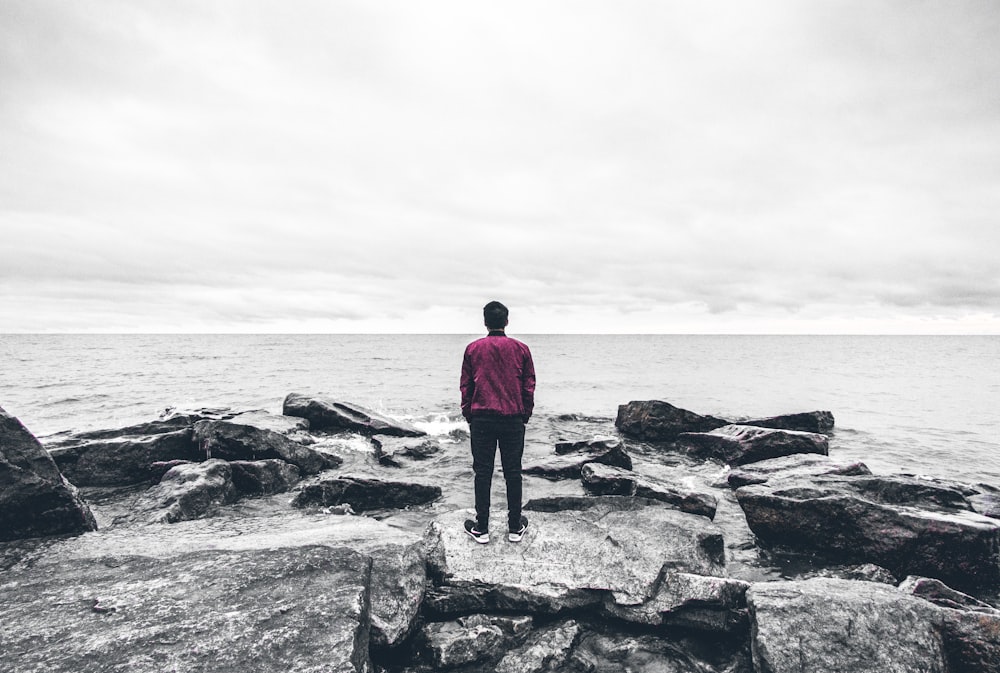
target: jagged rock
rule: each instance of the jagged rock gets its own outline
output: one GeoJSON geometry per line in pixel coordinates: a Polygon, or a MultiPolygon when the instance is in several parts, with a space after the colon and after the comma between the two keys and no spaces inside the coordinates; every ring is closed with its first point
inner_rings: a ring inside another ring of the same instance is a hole
{"type": "Polygon", "coordinates": [[[599,605],[608,593],[615,592],[620,604],[640,604],[651,599],[664,566],[678,571],[709,575],[724,575],[724,544],[721,531],[703,517],[683,513],[645,499],[604,496],[579,498],[579,508],[555,513],[539,512],[526,503],[530,524],[521,543],[500,542],[479,546],[466,535],[462,524],[469,515],[463,511],[451,512],[430,523],[425,538],[429,572],[436,586],[428,592],[427,607],[434,614],[460,614],[470,612],[521,611],[536,613],[553,613],[572,608],[599,605]]]}
{"type": "Polygon", "coordinates": [[[392,419],[360,406],[319,396],[291,393],[286,396],[283,405],[283,413],[288,416],[302,417],[308,419],[313,430],[350,430],[370,434],[377,434],[416,437],[427,434],[409,424],[392,419]]]}
{"type": "Polygon", "coordinates": [[[741,465],[792,454],[809,453],[829,455],[828,438],[822,434],[764,428],[744,425],[727,425],[705,433],[690,432],[682,433],[677,437],[677,448],[697,458],[717,460],[730,465],[741,465]]]}
{"type": "Polygon", "coordinates": [[[233,484],[230,464],[223,460],[214,459],[203,462],[178,465],[166,472],[159,483],[141,495],[133,506],[133,511],[129,516],[116,518],[116,524],[132,521],[143,521],[149,523],[168,523],[199,518],[205,516],[221,505],[234,502],[239,497],[233,484]]]}
{"type": "Polygon", "coordinates": [[[953,589],[937,579],[915,576],[909,576],[899,584],[899,589],[905,593],[921,598],[941,607],[959,610],[967,610],[1000,616],[1000,611],[989,604],[963,593],[953,589]]]}
{"type": "Polygon", "coordinates": [[[809,573],[803,578],[820,577],[834,578],[850,580],[876,582],[895,586],[899,580],[888,570],[875,564],[867,563],[867,564],[825,567],[809,573]]]}
{"type": "Polygon", "coordinates": [[[613,595],[606,598],[604,608],[607,613],[630,622],[648,625],[663,625],[683,627],[706,631],[726,633],[745,628],[747,622],[745,594],[750,584],[741,580],[679,572],[669,572],[664,575],[660,584],[650,599],[638,605],[620,604],[613,595]]]}
{"type": "Polygon", "coordinates": [[[980,590],[997,585],[1000,580],[1000,564],[997,557],[1000,546],[1000,522],[957,507],[949,509],[942,505],[955,502],[955,492],[933,484],[916,483],[908,478],[831,476],[807,480],[781,480],[738,488],[735,493],[750,528],[763,546],[813,554],[832,563],[876,563],[900,577],[912,574],[936,577],[959,589],[980,590]]]}
{"type": "Polygon", "coordinates": [[[427,577],[422,541],[408,541],[401,542],[389,540],[383,535],[377,535],[364,542],[354,542],[351,547],[372,556],[371,628],[372,647],[392,648],[401,644],[414,630],[424,597],[427,577]]]}
{"type": "Polygon", "coordinates": [[[461,617],[455,622],[432,622],[423,626],[420,631],[421,641],[432,665],[437,669],[444,669],[484,661],[499,659],[507,648],[508,638],[499,626],[491,623],[486,615],[472,615],[468,617],[461,617]]]}
{"type": "Polygon", "coordinates": [[[576,621],[570,620],[565,622],[555,624],[532,633],[524,644],[507,653],[495,668],[495,673],[539,673],[556,670],[566,661],[581,631],[580,625],[576,621]]]}
{"type": "Polygon", "coordinates": [[[753,669],[748,649],[730,645],[731,638],[700,639],[696,642],[677,637],[677,631],[666,638],[651,634],[604,628],[600,631],[584,630],[565,665],[559,669],[561,673],[751,673],[753,669]]]}
{"type": "Polygon", "coordinates": [[[966,497],[975,511],[983,515],[991,518],[1000,519],[1000,492],[993,487],[983,485],[980,491],[966,497]]]}
{"type": "Polygon", "coordinates": [[[830,411],[813,411],[807,412],[781,415],[767,418],[738,421],[742,425],[748,425],[768,428],[816,433],[827,433],[833,430],[835,421],[833,415],[830,411]]]}
{"type": "Polygon", "coordinates": [[[151,464],[149,468],[149,481],[154,485],[160,482],[164,474],[174,467],[181,465],[192,464],[196,461],[182,460],[171,460],[169,461],[158,461],[151,464]]]}
{"type": "Polygon", "coordinates": [[[296,466],[281,460],[273,459],[255,461],[230,461],[233,485],[240,495],[266,495],[287,491],[300,481],[300,470],[296,466]]]}
{"type": "Polygon", "coordinates": [[[441,452],[441,445],[435,440],[426,440],[415,443],[413,439],[401,440],[383,440],[372,438],[372,442],[375,448],[376,456],[380,464],[389,467],[403,467],[404,459],[416,461],[428,460],[441,452]]]}
{"type": "Polygon", "coordinates": [[[0,620],[4,624],[2,669],[21,672],[76,673],[191,671],[325,671],[347,673],[368,670],[368,642],[370,558],[348,549],[315,545],[261,550],[187,552],[160,558],[130,554],[129,547],[115,549],[112,556],[69,560],[39,570],[7,571],[0,586],[0,620]]]}
{"type": "Polygon", "coordinates": [[[728,484],[733,488],[747,485],[767,483],[770,479],[799,478],[833,475],[870,475],[872,471],[862,462],[843,462],[835,461],[825,455],[811,454],[796,454],[759,461],[730,470],[726,476],[728,484]]]}
{"type": "Polygon", "coordinates": [[[926,602],[904,594],[894,587],[876,583],[823,578],[791,582],[762,582],[753,585],[746,594],[752,625],[752,647],[755,670],[777,673],[949,673],[942,641],[937,625],[940,621],[939,609],[926,602]]]}
{"type": "Polygon", "coordinates": [[[296,466],[304,475],[314,475],[324,470],[338,467],[342,464],[342,460],[328,453],[318,451],[298,443],[279,433],[232,420],[228,421],[217,421],[207,420],[196,423],[194,427],[194,439],[208,457],[230,460],[247,460],[278,459],[296,466]]]}
{"type": "Polygon", "coordinates": [[[598,463],[589,463],[583,466],[581,475],[584,488],[596,495],[617,495],[642,497],[667,503],[682,511],[714,519],[718,502],[713,494],[699,490],[683,481],[669,483],[661,479],[645,476],[633,471],[598,463]]]}
{"type": "Polygon", "coordinates": [[[676,407],[664,401],[649,400],[651,401],[631,401],[624,405],[619,405],[615,425],[624,436],[649,441],[669,441],[675,439],[682,432],[707,432],[726,425],[730,422],[709,416],[702,416],[690,411],[676,407]]]}
{"type": "Polygon", "coordinates": [[[53,448],[49,448],[49,453],[65,476],[77,486],[120,486],[136,484],[147,481],[150,477],[150,468],[153,463],[178,460],[189,461],[204,460],[204,455],[193,441],[192,430],[188,425],[177,430],[172,422],[153,422],[116,431],[101,431],[101,437],[89,438],[97,433],[85,433],[63,441],[53,448]],[[140,432],[149,432],[149,434],[134,434],[140,432]],[[117,431],[118,435],[106,435],[117,431]]]}
{"type": "Polygon", "coordinates": [[[563,441],[555,443],[555,454],[562,455],[572,453],[581,453],[603,452],[609,450],[622,448],[622,441],[616,438],[606,438],[602,439],[596,439],[572,441],[563,441]]]}
{"type": "Polygon", "coordinates": [[[429,503],[441,497],[442,492],[440,486],[411,482],[386,480],[369,477],[350,475],[324,479],[304,486],[294,499],[292,505],[299,508],[308,507],[322,507],[347,503],[356,511],[401,508],[429,503]]]}
{"type": "Polygon", "coordinates": [[[539,460],[525,465],[522,470],[524,474],[531,474],[553,480],[564,479],[577,479],[581,478],[583,468],[590,463],[599,463],[618,467],[628,470],[632,470],[632,462],[630,457],[619,442],[605,445],[592,444],[581,450],[573,452],[565,452],[559,455],[539,460]]]}
{"type": "Polygon", "coordinates": [[[97,525],[90,508],[80,497],[75,487],[62,476],[55,463],[35,437],[19,420],[0,408],[0,541],[64,534],[76,534],[97,529],[97,525]]]}

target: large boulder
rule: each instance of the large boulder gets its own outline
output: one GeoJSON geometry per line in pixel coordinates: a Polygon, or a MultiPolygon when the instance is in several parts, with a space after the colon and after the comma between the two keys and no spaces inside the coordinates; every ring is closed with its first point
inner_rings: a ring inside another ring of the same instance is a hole
{"type": "Polygon", "coordinates": [[[75,534],[97,529],[97,525],[90,508],[83,502],[74,486],[63,477],[55,463],[35,437],[19,420],[0,408],[0,541],[64,534],[75,534]]]}
{"type": "Polygon", "coordinates": [[[460,614],[477,611],[525,611],[535,613],[554,613],[574,608],[600,605],[609,594],[621,605],[639,605],[652,598],[664,568],[706,575],[725,574],[724,545],[721,531],[705,518],[679,512],[650,500],[606,496],[578,498],[578,509],[555,512],[539,512],[526,505],[530,523],[522,542],[478,545],[464,532],[463,521],[470,515],[464,511],[450,512],[431,523],[426,534],[428,568],[437,585],[428,593],[428,609],[434,614],[460,614]]]}
{"type": "Polygon", "coordinates": [[[772,417],[739,421],[739,424],[769,428],[817,433],[828,433],[833,430],[835,422],[833,415],[830,411],[813,411],[807,412],[781,415],[772,417]]]}
{"type": "Polygon", "coordinates": [[[557,455],[537,460],[523,466],[523,473],[543,477],[551,480],[568,479],[580,479],[585,466],[594,463],[613,466],[628,470],[632,470],[632,459],[619,441],[612,442],[592,442],[579,445],[573,450],[566,450],[565,444],[556,444],[557,455]]]}
{"type": "Polygon", "coordinates": [[[142,673],[213,671],[224,673],[303,671],[354,673],[368,669],[369,613],[372,560],[348,548],[316,545],[256,550],[191,551],[159,557],[136,555],[128,546],[106,550],[113,555],[65,560],[57,566],[6,572],[0,585],[0,620],[4,625],[4,669],[26,673],[105,673],[112,670],[142,673]]]}
{"type": "Polygon", "coordinates": [[[831,475],[843,475],[852,476],[871,475],[871,471],[864,463],[836,461],[825,455],[807,453],[779,457],[756,462],[731,469],[726,476],[727,483],[733,488],[749,485],[766,483],[772,479],[807,478],[831,475]]]}
{"type": "Polygon", "coordinates": [[[50,454],[65,476],[77,486],[121,486],[141,483],[149,480],[152,463],[178,460],[195,461],[204,460],[204,453],[198,450],[189,425],[178,429],[173,422],[158,423],[154,422],[121,430],[117,435],[107,436],[111,431],[86,434],[63,440],[48,449],[50,454]],[[89,434],[100,434],[91,439],[89,434]]]}
{"type": "Polygon", "coordinates": [[[729,465],[741,465],[788,455],[804,453],[825,455],[829,454],[829,439],[823,434],[764,428],[745,425],[727,425],[705,433],[681,433],[677,439],[676,447],[688,454],[701,459],[713,459],[729,465]]]}
{"type": "Polygon", "coordinates": [[[708,491],[699,489],[682,477],[672,481],[646,476],[634,471],[596,462],[583,466],[581,474],[584,489],[596,495],[610,495],[637,496],[667,503],[682,511],[714,519],[718,503],[717,497],[708,491]]]}
{"type": "Polygon", "coordinates": [[[275,431],[231,420],[225,421],[204,420],[195,424],[193,432],[194,439],[207,457],[231,460],[247,460],[278,459],[296,466],[303,474],[314,475],[324,470],[338,467],[342,464],[342,460],[331,454],[318,451],[303,445],[275,431]]]}
{"type": "Polygon", "coordinates": [[[297,508],[312,507],[325,507],[348,504],[357,512],[384,509],[397,509],[429,503],[441,497],[442,491],[439,486],[415,482],[382,479],[358,475],[344,475],[333,478],[324,479],[305,485],[292,501],[292,505],[297,508]]]}
{"type": "Polygon", "coordinates": [[[658,442],[671,441],[684,432],[706,432],[727,425],[729,421],[709,416],[703,416],[687,410],[676,407],[664,401],[651,400],[649,401],[631,401],[618,407],[615,425],[621,434],[640,440],[658,442]]]}
{"type": "Polygon", "coordinates": [[[158,484],[150,488],[137,499],[128,515],[116,518],[114,523],[119,524],[134,521],[153,523],[171,523],[203,517],[215,511],[219,506],[234,502],[239,495],[233,483],[231,467],[228,462],[218,459],[213,459],[204,462],[177,465],[166,472],[158,484]]]}
{"type": "Polygon", "coordinates": [[[791,582],[762,582],[753,585],[746,594],[752,625],[752,647],[755,670],[778,673],[949,673],[942,638],[937,626],[940,620],[939,610],[929,603],[905,594],[894,587],[876,583],[823,578],[791,582]]]}
{"type": "Polygon", "coordinates": [[[417,437],[427,434],[409,424],[391,419],[378,413],[355,404],[334,400],[320,396],[291,393],[286,396],[283,405],[283,415],[308,418],[312,430],[348,430],[370,434],[417,437]]]}
{"type": "MultiPolygon", "coordinates": [[[[371,648],[393,648],[401,645],[416,627],[427,581],[422,539],[416,535],[364,516],[332,516],[293,511],[251,516],[236,508],[226,508],[213,517],[168,524],[107,527],[98,533],[55,542],[29,551],[15,569],[57,576],[60,569],[83,559],[99,559],[113,565],[121,554],[166,559],[207,551],[251,552],[265,559],[276,553],[284,555],[287,549],[293,562],[296,550],[318,545],[334,548],[346,547],[371,558],[370,590],[367,599],[370,608],[371,648]]],[[[294,600],[325,590],[321,572],[314,580],[304,568],[299,587],[287,589],[295,593],[294,600]]],[[[59,611],[52,605],[46,612],[51,619],[59,619],[59,611]]],[[[0,623],[5,623],[4,605],[0,604],[0,623]]],[[[341,605],[333,616],[350,607],[341,605]]],[[[173,581],[169,575],[164,575],[163,582],[173,581]]],[[[279,599],[274,608],[279,609],[283,604],[279,599]]]]}
{"type": "Polygon", "coordinates": [[[773,480],[766,483],[738,488],[735,493],[750,528],[763,546],[811,554],[833,563],[875,563],[888,569],[898,577],[914,574],[938,578],[959,589],[982,592],[1000,583],[1000,522],[974,513],[955,490],[909,478],[864,476],[829,476],[810,479],[773,480]]]}

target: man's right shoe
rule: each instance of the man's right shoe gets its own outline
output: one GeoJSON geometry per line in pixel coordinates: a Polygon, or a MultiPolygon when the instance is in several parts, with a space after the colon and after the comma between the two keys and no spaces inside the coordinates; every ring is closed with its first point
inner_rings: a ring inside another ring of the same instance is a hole
{"type": "Polygon", "coordinates": [[[511,542],[520,542],[528,526],[528,521],[527,517],[522,515],[520,519],[520,525],[516,528],[509,528],[508,539],[511,542]]]}
{"type": "Polygon", "coordinates": [[[488,531],[481,531],[477,529],[476,522],[467,519],[464,523],[464,527],[467,534],[480,544],[487,544],[489,541],[489,536],[488,531]]]}

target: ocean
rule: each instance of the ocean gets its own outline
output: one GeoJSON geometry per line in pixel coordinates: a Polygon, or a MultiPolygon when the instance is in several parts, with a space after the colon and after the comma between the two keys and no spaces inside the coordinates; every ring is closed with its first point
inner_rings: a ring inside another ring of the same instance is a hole
{"type": "MultiPolygon", "coordinates": [[[[876,473],[903,472],[1000,486],[1000,336],[738,336],[716,335],[516,335],[532,348],[537,372],[536,414],[527,439],[541,453],[562,435],[576,436],[613,434],[617,405],[633,400],[659,399],[696,412],[734,419],[820,409],[832,411],[837,421],[830,448],[833,457],[865,461],[876,473]]],[[[410,421],[441,438],[464,424],[459,413],[458,377],[463,350],[474,335],[0,335],[0,404],[42,439],[60,432],[119,427],[156,418],[165,410],[222,407],[279,411],[288,392],[324,393],[410,421]]]]}

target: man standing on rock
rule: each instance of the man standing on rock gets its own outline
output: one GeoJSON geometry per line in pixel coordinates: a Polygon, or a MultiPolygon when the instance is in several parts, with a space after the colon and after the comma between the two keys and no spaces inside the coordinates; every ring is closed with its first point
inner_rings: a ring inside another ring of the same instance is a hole
{"type": "Polygon", "coordinates": [[[530,349],[521,342],[506,336],[505,329],[508,323],[508,308],[499,302],[492,301],[484,307],[484,320],[488,335],[469,344],[465,350],[460,381],[462,414],[469,423],[473,461],[476,520],[465,520],[465,531],[479,544],[489,543],[489,516],[491,487],[496,451],[499,447],[506,488],[508,511],[508,539],[512,542],[520,542],[528,524],[527,518],[521,514],[522,494],[522,460],[524,445],[525,427],[534,409],[535,372],[530,349]]]}

